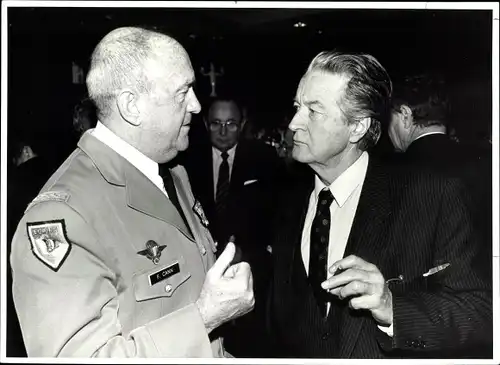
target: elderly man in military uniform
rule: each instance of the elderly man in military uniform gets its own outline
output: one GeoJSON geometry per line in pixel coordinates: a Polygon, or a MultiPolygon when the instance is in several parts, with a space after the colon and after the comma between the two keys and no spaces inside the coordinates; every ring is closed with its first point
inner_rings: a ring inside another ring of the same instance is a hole
{"type": "Polygon", "coordinates": [[[191,115],[200,111],[200,105],[193,90],[194,74],[187,52],[176,40],[159,33],[139,28],[118,28],[104,37],[93,52],[87,80],[89,95],[97,107],[99,121],[95,129],[87,131],[80,140],[77,148],[49,180],[39,195],[27,208],[14,236],[11,258],[13,273],[13,296],[29,357],[221,357],[225,355],[221,340],[212,331],[223,323],[251,311],[254,303],[252,275],[248,262],[233,263],[235,246],[230,243],[215,262],[216,247],[209,233],[201,205],[194,199],[185,170],[180,166],[168,165],[178,152],[187,149],[191,115]]]}

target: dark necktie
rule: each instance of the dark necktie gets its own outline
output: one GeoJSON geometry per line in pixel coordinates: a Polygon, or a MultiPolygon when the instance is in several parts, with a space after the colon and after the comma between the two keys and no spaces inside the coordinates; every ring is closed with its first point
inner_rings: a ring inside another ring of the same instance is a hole
{"type": "Polygon", "coordinates": [[[226,219],[226,215],[227,201],[229,193],[229,188],[230,184],[229,177],[229,171],[228,154],[226,151],[221,153],[222,161],[219,168],[219,172],[216,191],[216,195],[215,204],[216,212],[217,240],[220,242],[218,243],[223,245],[226,238],[224,235],[224,226],[226,219]]]}
{"type": "Polygon", "coordinates": [[[326,317],[327,310],[328,294],[321,286],[321,283],[326,280],[328,256],[328,250],[330,230],[330,206],[334,199],[329,189],[323,189],[318,196],[318,202],[314,219],[311,227],[310,240],[309,280],[319,307],[322,316],[326,317]]]}
{"type": "Polygon", "coordinates": [[[189,225],[182,209],[180,205],[173,180],[169,169],[165,164],[160,167],[159,173],[163,180],[164,186],[170,200],[177,210],[179,214],[182,218],[190,235],[194,237],[192,233],[189,225]]]}
{"type": "Polygon", "coordinates": [[[216,196],[216,209],[218,212],[224,210],[227,202],[227,198],[229,191],[229,172],[228,153],[224,151],[221,155],[223,160],[219,168],[219,172],[217,185],[216,196]]]}

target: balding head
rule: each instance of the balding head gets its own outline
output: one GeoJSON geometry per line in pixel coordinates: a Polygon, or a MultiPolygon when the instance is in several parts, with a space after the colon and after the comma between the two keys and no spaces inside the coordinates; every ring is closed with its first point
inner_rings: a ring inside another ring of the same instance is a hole
{"type": "Polygon", "coordinates": [[[126,87],[138,92],[147,92],[151,90],[153,81],[147,71],[146,64],[160,57],[164,59],[169,58],[174,61],[188,56],[182,46],[173,38],[157,32],[135,27],[125,27],[113,30],[102,39],[96,47],[92,55],[90,69],[86,80],[89,96],[97,106],[99,118],[104,121],[109,117],[112,111],[112,105],[118,92],[126,87]]]}
{"type": "Polygon", "coordinates": [[[188,54],[177,41],[160,33],[139,28],[119,28],[106,35],[98,45],[92,55],[91,67],[87,79],[87,85],[90,97],[97,106],[99,120],[126,142],[156,162],[161,163],[171,160],[179,151],[185,150],[188,145],[188,135],[192,114],[199,113],[200,105],[194,91],[195,75],[188,54]]]}

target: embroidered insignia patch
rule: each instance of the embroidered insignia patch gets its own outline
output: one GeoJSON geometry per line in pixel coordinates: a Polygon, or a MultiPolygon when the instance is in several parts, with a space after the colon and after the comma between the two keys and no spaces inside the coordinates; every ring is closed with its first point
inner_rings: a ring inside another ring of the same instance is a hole
{"type": "Polygon", "coordinates": [[[209,222],[207,219],[202,207],[201,203],[198,201],[196,201],[193,207],[193,211],[197,214],[202,224],[207,228],[209,224],[209,222]]]}
{"type": "Polygon", "coordinates": [[[27,231],[33,254],[44,264],[56,272],[58,271],[70,253],[72,246],[67,238],[64,218],[61,220],[57,220],[41,222],[27,222],[27,231]]]}
{"type": "Polygon", "coordinates": [[[162,250],[166,248],[166,245],[159,246],[156,242],[152,240],[148,240],[146,243],[146,249],[138,252],[137,253],[143,256],[145,256],[149,259],[156,265],[159,263],[161,255],[162,250]]]}
{"type": "Polygon", "coordinates": [[[46,201],[58,201],[65,202],[69,200],[70,196],[71,195],[65,192],[52,191],[48,191],[38,195],[27,207],[25,211],[25,212],[29,210],[30,208],[39,203],[46,201]]]}

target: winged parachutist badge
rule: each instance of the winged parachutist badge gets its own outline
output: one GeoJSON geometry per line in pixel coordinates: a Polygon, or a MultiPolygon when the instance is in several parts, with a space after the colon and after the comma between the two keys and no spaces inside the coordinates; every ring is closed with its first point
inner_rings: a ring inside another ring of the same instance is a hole
{"type": "Polygon", "coordinates": [[[156,265],[159,263],[161,255],[162,250],[166,248],[166,245],[159,246],[155,241],[151,240],[150,240],[146,242],[146,249],[138,252],[139,255],[145,256],[149,259],[156,265]]]}

